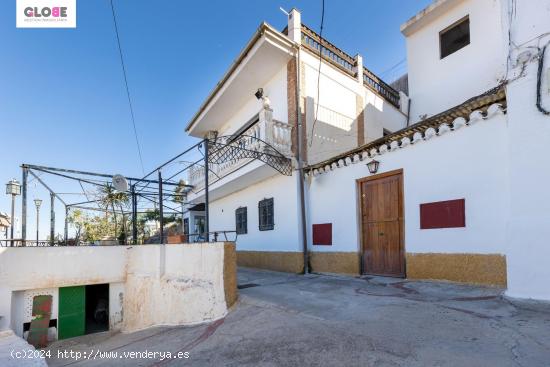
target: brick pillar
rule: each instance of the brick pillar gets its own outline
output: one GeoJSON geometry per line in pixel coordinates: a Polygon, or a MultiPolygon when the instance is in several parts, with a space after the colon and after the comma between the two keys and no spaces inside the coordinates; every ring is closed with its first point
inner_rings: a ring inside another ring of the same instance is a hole
{"type": "Polygon", "coordinates": [[[296,107],[297,103],[296,98],[296,59],[292,58],[287,64],[287,102],[288,124],[292,127],[291,136],[291,150],[294,156],[296,152],[297,140],[297,122],[296,107]]]}

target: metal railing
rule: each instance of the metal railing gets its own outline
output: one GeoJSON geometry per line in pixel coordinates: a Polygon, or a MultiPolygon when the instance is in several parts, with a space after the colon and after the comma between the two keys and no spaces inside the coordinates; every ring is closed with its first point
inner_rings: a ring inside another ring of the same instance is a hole
{"type": "Polygon", "coordinates": [[[217,242],[221,240],[228,242],[236,242],[237,238],[238,238],[238,234],[236,230],[226,230],[222,231],[217,231],[209,232],[208,234],[204,233],[197,233],[184,235],[188,238],[192,238],[196,239],[189,243],[217,242]],[[232,235],[227,236],[231,233],[232,235]],[[206,240],[208,236],[208,241],[206,240]]]}
{"type": "Polygon", "coordinates": [[[357,73],[353,70],[356,65],[356,60],[352,57],[334,45],[323,38],[322,41],[320,36],[315,32],[306,26],[302,24],[302,45],[314,52],[318,54],[322,42],[322,57],[345,72],[354,77],[357,73]]]}
{"type": "MultiPolygon", "coordinates": [[[[89,242],[81,241],[77,242],[73,240],[67,241],[53,241],[53,243],[49,240],[27,240],[23,241],[22,239],[0,239],[0,248],[5,247],[50,247],[93,246],[103,247],[114,246],[127,246],[132,244],[118,241],[116,244],[106,245],[101,245],[94,242],[89,242]]],[[[236,242],[238,235],[236,230],[224,230],[222,231],[213,231],[208,233],[202,233],[184,234],[185,239],[185,243],[198,243],[223,241],[230,242],[236,242]],[[189,239],[193,239],[193,241],[189,241],[189,239]],[[208,242],[206,239],[208,236],[208,242]]],[[[152,242],[150,243],[144,243],[139,245],[159,244],[152,242]]]]}
{"type": "MultiPolygon", "coordinates": [[[[216,180],[227,175],[241,167],[258,158],[253,152],[257,152],[263,159],[267,159],[270,155],[277,156],[280,154],[282,158],[291,156],[291,146],[292,142],[291,133],[291,126],[285,123],[274,120],[269,121],[261,121],[255,124],[248,129],[241,135],[235,138],[230,136],[224,137],[218,137],[216,141],[211,142],[212,146],[211,151],[212,159],[221,163],[209,162],[209,179],[216,180]],[[219,157],[224,159],[215,159],[219,157]],[[277,153],[273,152],[274,148],[277,153]]],[[[188,171],[188,182],[193,186],[195,191],[199,191],[204,187],[205,181],[205,172],[204,167],[198,165],[191,167],[188,171]]],[[[275,169],[279,170],[276,165],[275,169]]]]}
{"type": "Polygon", "coordinates": [[[399,93],[367,69],[367,68],[363,67],[363,79],[364,84],[369,86],[376,91],[390,103],[399,109],[399,104],[400,98],[399,93]]]}
{"type": "MultiPolygon", "coordinates": [[[[78,245],[73,241],[69,241],[65,242],[65,241],[54,240],[53,242],[49,240],[30,240],[28,239],[23,241],[22,239],[2,239],[0,242],[0,247],[39,247],[72,246],[78,245]]],[[[90,245],[88,244],[81,244],[84,245],[90,245]]]]}

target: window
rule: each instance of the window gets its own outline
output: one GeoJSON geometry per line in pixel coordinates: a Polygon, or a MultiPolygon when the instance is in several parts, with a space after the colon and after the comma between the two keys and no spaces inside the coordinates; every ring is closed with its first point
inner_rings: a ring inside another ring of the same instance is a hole
{"type": "Polygon", "coordinates": [[[237,234],[246,234],[247,232],[247,207],[240,207],[235,211],[236,225],[236,230],[237,234]]]}
{"type": "Polygon", "coordinates": [[[194,219],[194,233],[192,234],[203,234],[205,231],[205,217],[203,216],[195,216],[194,219]]]}
{"type": "Polygon", "coordinates": [[[274,230],[274,207],[273,198],[261,200],[258,204],[259,212],[259,231],[274,230]]]}
{"type": "Polygon", "coordinates": [[[467,16],[460,20],[446,29],[440,32],[440,58],[442,59],[451,54],[470,44],[469,16],[467,16]]]}

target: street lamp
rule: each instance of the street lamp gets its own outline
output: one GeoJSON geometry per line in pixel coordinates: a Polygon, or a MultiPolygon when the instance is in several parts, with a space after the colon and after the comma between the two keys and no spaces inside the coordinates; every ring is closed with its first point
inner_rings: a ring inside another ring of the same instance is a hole
{"type": "Polygon", "coordinates": [[[11,181],[6,184],[6,194],[12,196],[11,215],[10,221],[11,223],[11,232],[10,236],[11,240],[11,244],[13,247],[14,228],[15,224],[14,215],[15,197],[21,194],[21,186],[19,182],[15,179],[12,179],[11,181]]]}
{"type": "Polygon", "coordinates": [[[36,208],[36,246],[38,246],[39,238],[39,210],[42,203],[42,200],[37,198],[38,199],[34,199],[34,201],[36,208]]]}

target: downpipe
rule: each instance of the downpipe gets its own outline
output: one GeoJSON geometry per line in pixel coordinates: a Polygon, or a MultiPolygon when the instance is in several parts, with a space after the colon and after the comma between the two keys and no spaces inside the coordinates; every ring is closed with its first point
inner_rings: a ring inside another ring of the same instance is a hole
{"type": "Polygon", "coordinates": [[[299,181],[299,192],[301,223],[301,233],[303,248],[303,273],[308,275],[309,271],[308,249],[307,240],[307,229],[306,216],[305,201],[304,174],[302,156],[302,146],[303,128],[301,108],[300,91],[301,78],[300,71],[300,46],[297,47],[296,66],[296,86],[295,90],[296,96],[297,130],[297,145],[296,158],[298,167],[299,181]]]}

